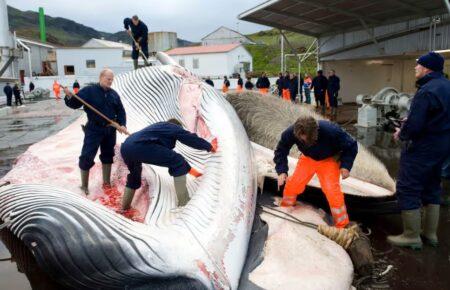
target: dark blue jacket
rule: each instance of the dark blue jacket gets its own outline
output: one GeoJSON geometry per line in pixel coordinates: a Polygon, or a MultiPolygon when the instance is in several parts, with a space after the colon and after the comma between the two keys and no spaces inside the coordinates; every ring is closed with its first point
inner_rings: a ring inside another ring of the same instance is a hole
{"type": "Polygon", "coordinates": [[[336,125],[327,121],[319,121],[318,141],[312,146],[308,147],[300,140],[295,137],[294,132],[294,126],[292,125],[285,130],[282,134],[274,155],[275,168],[278,174],[284,173],[288,173],[288,158],[289,152],[293,145],[296,144],[299,150],[306,156],[318,161],[340,154],[340,167],[348,169],[350,171],[352,167],[358,151],[357,143],[351,136],[336,125]]]}
{"type": "Polygon", "coordinates": [[[298,84],[299,86],[298,79],[299,78],[295,77],[294,78],[290,80],[289,85],[289,89],[291,92],[295,92],[297,95],[298,89],[298,84]]]}
{"type": "Polygon", "coordinates": [[[313,80],[311,86],[311,90],[314,89],[315,94],[320,93],[325,93],[325,92],[327,89],[328,85],[328,81],[326,77],[322,75],[323,76],[316,76],[313,80]]]}
{"type": "Polygon", "coordinates": [[[237,84],[241,86],[243,86],[243,79],[242,78],[238,78],[237,84]]]}
{"type": "Polygon", "coordinates": [[[205,140],[199,137],[195,134],[183,129],[182,127],[168,122],[158,122],[147,127],[139,131],[134,133],[126,139],[126,143],[138,143],[153,142],[163,146],[170,149],[174,149],[176,141],[178,141],[195,149],[202,150],[211,151],[211,144],[205,140]]]}
{"type": "Polygon", "coordinates": [[[330,76],[328,79],[328,91],[332,92],[336,92],[340,90],[340,79],[335,74],[334,76],[330,76]]]}
{"type": "Polygon", "coordinates": [[[279,77],[276,82],[277,87],[280,92],[283,88],[283,85],[284,77],[279,77]]]}
{"type": "Polygon", "coordinates": [[[124,27],[126,30],[131,29],[132,34],[137,42],[140,37],[141,39],[140,43],[147,43],[148,37],[148,28],[145,23],[140,20],[139,21],[138,25],[134,25],[132,22],[131,18],[125,18],[124,21],[124,27]]]}
{"type": "MultiPolygon", "coordinates": [[[[114,89],[105,90],[98,84],[85,87],[79,91],[77,95],[109,118],[114,120],[122,126],[126,126],[126,113],[118,94],[114,89]]],[[[108,125],[107,121],[88,108],[84,106],[84,109],[87,114],[88,119],[88,123],[87,127],[96,126],[104,127],[104,126],[108,125]]],[[[69,98],[66,96],[64,100],[67,106],[74,109],[80,108],[83,104],[74,97],[69,98]]]]}
{"type": "Polygon", "coordinates": [[[6,85],[3,90],[6,96],[12,96],[13,92],[13,90],[11,86],[7,85],[6,85]]]}
{"type": "Polygon", "coordinates": [[[270,88],[270,82],[268,78],[266,77],[262,77],[258,78],[258,79],[256,83],[256,87],[259,88],[270,88]]]}
{"type": "Polygon", "coordinates": [[[412,101],[409,114],[406,121],[401,128],[400,139],[404,141],[425,141],[430,137],[442,134],[450,134],[450,81],[445,78],[441,72],[433,72],[426,75],[417,81],[418,89],[412,101]]]}
{"type": "Polygon", "coordinates": [[[290,81],[289,77],[284,77],[282,81],[282,89],[289,89],[291,80],[290,81]]]}

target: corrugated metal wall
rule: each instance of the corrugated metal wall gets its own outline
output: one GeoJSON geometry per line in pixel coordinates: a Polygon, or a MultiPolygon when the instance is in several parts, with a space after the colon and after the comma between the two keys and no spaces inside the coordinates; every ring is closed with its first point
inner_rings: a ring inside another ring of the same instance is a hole
{"type": "MultiPolygon", "coordinates": [[[[424,28],[424,30],[417,32],[412,32],[409,34],[384,41],[380,41],[378,46],[371,42],[364,46],[357,48],[350,48],[345,51],[345,48],[359,43],[372,41],[370,35],[364,30],[340,34],[319,38],[320,54],[327,53],[342,49],[343,51],[334,53],[334,54],[321,57],[321,61],[330,60],[367,58],[385,56],[392,56],[418,53],[430,50],[430,32],[428,28],[430,23],[430,18],[423,18],[400,23],[382,26],[371,29],[371,32],[377,37],[405,31],[409,29],[424,28]]],[[[446,49],[450,48],[450,24],[437,26],[435,39],[436,50],[446,49]]],[[[450,21],[450,15],[447,14],[441,17],[441,22],[450,21]]]]}

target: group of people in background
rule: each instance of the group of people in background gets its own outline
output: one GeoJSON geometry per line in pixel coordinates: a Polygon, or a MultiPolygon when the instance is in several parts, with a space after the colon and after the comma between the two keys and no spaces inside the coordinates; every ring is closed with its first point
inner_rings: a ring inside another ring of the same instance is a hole
{"type": "MultiPolygon", "coordinates": [[[[15,101],[15,105],[17,106],[21,106],[23,105],[21,95],[21,85],[20,87],[19,83],[15,83],[13,87],[8,83],[6,83],[6,85],[3,89],[3,91],[6,96],[6,105],[10,107],[12,106],[12,97],[14,94],[15,101]]],[[[34,90],[34,86],[33,84],[33,88],[34,90]]]]}
{"type": "MultiPolygon", "coordinates": [[[[321,111],[324,115],[327,107],[331,107],[331,115],[332,119],[336,119],[337,115],[338,100],[338,96],[340,88],[340,79],[336,75],[334,70],[329,70],[328,77],[324,76],[323,70],[319,70],[313,80],[307,73],[303,78],[300,74],[300,78],[296,73],[290,73],[287,71],[284,73],[279,73],[279,77],[276,81],[276,85],[279,97],[287,101],[311,104],[311,91],[314,91],[314,96],[317,109],[321,111]]],[[[236,75],[238,79],[236,91],[241,91],[245,88],[247,90],[254,90],[256,88],[260,93],[265,94],[269,93],[271,85],[270,81],[265,72],[263,72],[254,85],[249,75],[244,85],[243,80],[240,75],[236,75]]],[[[230,82],[227,76],[224,76],[222,87],[222,93],[228,93],[230,86],[230,82]]],[[[204,81],[214,87],[213,81],[208,77],[204,81]]]]}

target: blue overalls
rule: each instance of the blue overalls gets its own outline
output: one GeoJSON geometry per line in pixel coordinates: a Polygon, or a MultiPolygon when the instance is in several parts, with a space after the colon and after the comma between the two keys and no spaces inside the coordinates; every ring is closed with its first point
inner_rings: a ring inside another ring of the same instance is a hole
{"type": "MultiPolygon", "coordinates": [[[[136,42],[137,40],[138,42],[141,50],[147,59],[149,57],[148,48],[148,28],[145,23],[140,20],[139,21],[138,25],[135,25],[131,22],[133,21],[129,18],[125,18],[124,21],[124,27],[126,30],[131,29],[132,34],[136,42]]],[[[139,57],[139,51],[137,50],[136,49],[134,41],[132,44],[133,49],[132,52],[132,59],[138,59],[139,57]]]]}
{"type": "Polygon", "coordinates": [[[130,135],[121,146],[121,155],[130,172],[127,177],[127,187],[133,189],[138,189],[141,185],[142,163],[155,165],[169,168],[169,175],[176,177],[181,176],[186,174],[190,171],[191,167],[187,162],[182,155],[172,150],[175,146],[176,140],[193,148],[200,150],[205,150],[209,152],[212,148],[210,143],[195,134],[185,130],[180,126],[167,122],[158,122],[130,135]]]}
{"type": "Polygon", "coordinates": [[[338,107],[338,93],[340,89],[340,78],[334,75],[328,78],[328,94],[329,98],[330,106],[336,108],[338,107]]]}
{"type": "Polygon", "coordinates": [[[419,209],[421,205],[440,204],[441,187],[440,187],[442,167],[446,159],[450,154],[450,81],[444,78],[442,72],[433,72],[426,75],[417,81],[419,88],[413,99],[407,121],[403,124],[400,134],[400,140],[404,141],[401,157],[397,185],[397,193],[400,210],[408,210],[419,209]]]}
{"type": "MultiPolygon", "coordinates": [[[[84,128],[85,135],[82,150],[79,159],[79,168],[88,171],[94,164],[94,160],[100,146],[100,159],[103,164],[112,164],[114,155],[114,147],[116,143],[116,129],[108,124],[109,123],[84,105],[84,109],[87,115],[88,120],[84,128]]],[[[105,90],[98,84],[82,88],[77,95],[95,108],[109,118],[116,121],[120,126],[126,126],[126,114],[118,93],[112,89],[105,90]]],[[[66,96],[64,100],[67,106],[74,109],[80,108],[83,104],[74,97],[69,98],[66,96]]]]}

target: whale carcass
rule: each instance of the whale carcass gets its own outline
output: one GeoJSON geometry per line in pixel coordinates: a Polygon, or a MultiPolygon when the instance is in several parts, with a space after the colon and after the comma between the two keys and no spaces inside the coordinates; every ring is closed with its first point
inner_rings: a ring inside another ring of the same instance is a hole
{"type": "MultiPolygon", "coordinates": [[[[143,186],[136,194],[132,206],[138,211],[136,222],[114,212],[118,197],[107,195],[102,188],[98,162],[91,172],[90,194],[87,199],[78,188],[79,183],[77,161],[82,140],[80,125],[85,121],[83,117],[57,134],[31,146],[17,161],[16,166],[0,181],[12,184],[0,187],[0,217],[12,232],[21,239],[37,259],[38,264],[64,285],[76,288],[106,288],[111,289],[145,285],[150,288],[157,281],[184,277],[207,289],[236,289],[245,259],[253,219],[256,196],[256,171],[253,167],[250,142],[240,121],[233,109],[220,94],[178,65],[167,65],[143,69],[117,76],[113,86],[120,94],[128,115],[128,130],[133,132],[159,121],[176,118],[182,121],[184,127],[206,139],[218,138],[220,151],[213,155],[195,150],[177,143],[176,150],[184,156],[191,165],[205,174],[197,180],[188,178],[188,187],[191,199],[185,207],[174,213],[170,211],[176,206],[176,197],[172,178],[164,167],[146,166],[143,173],[143,186]]],[[[127,171],[116,150],[112,179],[118,192],[122,192],[127,171]]],[[[162,62],[170,62],[165,55],[159,55],[162,62]]]]}

